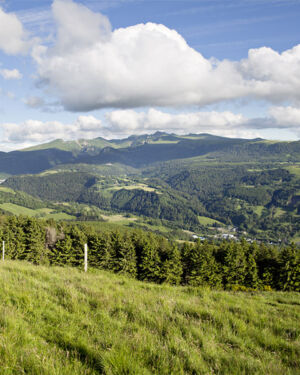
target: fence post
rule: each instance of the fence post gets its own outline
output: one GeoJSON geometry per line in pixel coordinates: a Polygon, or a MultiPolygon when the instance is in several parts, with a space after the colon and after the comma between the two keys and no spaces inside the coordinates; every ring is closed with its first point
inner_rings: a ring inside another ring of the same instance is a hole
{"type": "Polygon", "coordinates": [[[84,271],[87,272],[88,264],[88,251],[87,244],[85,244],[84,247],[84,271]]]}
{"type": "Polygon", "coordinates": [[[3,241],[2,246],[3,244],[2,249],[2,259],[4,262],[5,256],[5,241],[3,241]]]}

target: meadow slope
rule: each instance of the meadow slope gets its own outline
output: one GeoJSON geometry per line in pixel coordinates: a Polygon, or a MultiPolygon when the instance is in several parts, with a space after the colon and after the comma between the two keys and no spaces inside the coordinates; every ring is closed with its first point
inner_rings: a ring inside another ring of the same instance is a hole
{"type": "Polygon", "coordinates": [[[220,374],[224,375],[245,374],[300,374],[300,294],[289,292],[255,292],[251,293],[216,291],[189,287],[175,287],[145,283],[102,271],[90,271],[86,274],[76,268],[67,268],[34,266],[24,262],[0,262],[0,375],[25,374],[37,375],[90,374],[133,374],[140,375],[153,374],[166,375],[195,374],[220,374]]]}

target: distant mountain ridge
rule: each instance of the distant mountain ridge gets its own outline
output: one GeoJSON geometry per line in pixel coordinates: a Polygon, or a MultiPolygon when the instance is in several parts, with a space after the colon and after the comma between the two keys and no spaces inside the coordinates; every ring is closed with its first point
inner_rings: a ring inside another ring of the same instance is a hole
{"type": "Polygon", "coordinates": [[[214,160],[229,161],[265,160],[292,161],[300,161],[300,141],[286,142],[267,141],[262,139],[249,139],[229,138],[205,134],[190,134],[181,136],[162,132],[157,132],[151,135],[133,135],[125,139],[107,140],[101,137],[89,140],[82,139],[75,141],[66,141],[59,139],[43,144],[18,151],[0,152],[0,172],[13,175],[30,173],[35,174],[54,167],[66,164],[76,164],[80,163],[100,165],[111,163],[117,163],[136,168],[148,166],[154,163],[180,159],[203,157],[214,160]]]}

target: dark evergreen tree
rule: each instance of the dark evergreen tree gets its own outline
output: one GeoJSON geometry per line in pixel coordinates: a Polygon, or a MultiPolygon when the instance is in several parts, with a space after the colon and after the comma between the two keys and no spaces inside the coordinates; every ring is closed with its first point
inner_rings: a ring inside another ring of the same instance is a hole
{"type": "Polygon", "coordinates": [[[256,258],[258,250],[258,247],[256,243],[254,243],[249,246],[246,242],[247,241],[242,241],[241,245],[244,249],[246,257],[246,271],[245,275],[244,284],[247,288],[248,287],[256,289],[259,285],[258,268],[256,262],[256,258]]]}
{"type": "Polygon", "coordinates": [[[48,264],[48,255],[47,250],[45,246],[45,231],[44,227],[42,223],[36,219],[32,218],[26,218],[24,221],[24,232],[25,246],[22,253],[20,253],[19,259],[27,260],[35,264],[48,264]]]}
{"type": "Polygon", "coordinates": [[[71,225],[67,233],[71,239],[72,240],[71,261],[71,265],[76,267],[80,266],[82,267],[84,263],[84,245],[87,241],[86,234],[85,236],[84,232],[79,229],[78,226],[75,226],[71,225]]]}
{"type": "Polygon", "coordinates": [[[188,280],[190,273],[191,268],[192,270],[192,254],[190,254],[194,251],[194,247],[192,244],[185,242],[182,247],[181,255],[182,263],[183,274],[182,275],[182,283],[184,284],[188,284],[188,280]]]}
{"type": "Polygon", "coordinates": [[[190,263],[191,267],[187,275],[187,281],[189,285],[195,286],[208,285],[214,287],[220,287],[221,283],[221,276],[219,272],[218,266],[213,254],[214,250],[212,245],[211,245],[206,242],[202,243],[199,240],[194,247],[192,252],[190,252],[190,263]]]}
{"type": "Polygon", "coordinates": [[[280,267],[279,271],[280,275],[279,282],[279,289],[286,291],[300,291],[300,250],[296,248],[294,244],[286,247],[281,251],[279,258],[279,263],[280,267]]]}
{"type": "Polygon", "coordinates": [[[182,271],[181,253],[176,245],[172,245],[174,246],[171,246],[167,254],[167,255],[162,263],[161,270],[161,275],[160,277],[162,282],[169,283],[167,284],[179,285],[181,281],[182,271]]]}
{"type": "Polygon", "coordinates": [[[261,281],[262,285],[268,286],[274,289],[278,288],[279,266],[278,254],[278,250],[273,246],[267,246],[264,244],[260,244],[256,257],[256,261],[258,268],[258,276],[261,281]]]}
{"type": "Polygon", "coordinates": [[[138,272],[138,278],[141,280],[145,280],[155,282],[160,282],[160,259],[158,251],[158,244],[154,235],[148,234],[143,236],[137,241],[136,246],[136,251],[138,262],[137,260],[138,272]]]}
{"type": "Polygon", "coordinates": [[[72,239],[69,234],[65,234],[63,239],[58,240],[55,246],[49,252],[49,258],[50,262],[52,265],[61,266],[71,266],[73,265],[75,261],[73,258],[73,244],[72,239]]]}
{"type": "Polygon", "coordinates": [[[120,233],[116,232],[112,234],[111,245],[112,243],[112,255],[113,271],[115,272],[129,275],[136,278],[137,272],[136,257],[135,250],[134,246],[129,237],[125,237],[120,235],[120,233]]]}
{"type": "Polygon", "coordinates": [[[240,243],[236,243],[230,242],[226,250],[226,255],[224,261],[223,271],[224,277],[224,286],[237,285],[244,285],[245,276],[246,272],[246,259],[244,249],[240,243]]]}

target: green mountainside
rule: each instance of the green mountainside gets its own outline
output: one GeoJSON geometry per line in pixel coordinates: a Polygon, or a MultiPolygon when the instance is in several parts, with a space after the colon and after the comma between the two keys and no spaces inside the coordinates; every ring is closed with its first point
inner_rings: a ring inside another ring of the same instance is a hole
{"type": "MultiPolygon", "coordinates": [[[[101,138],[66,142],[58,140],[26,150],[0,154],[0,173],[11,174],[2,185],[2,189],[9,188],[18,194],[14,196],[0,189],[1,209],[6,212],[16,213],[15,204],[32,210],[32,200],[37,199],[43,202],[42,212],[38,211],[35,215],[46,214],[61,214],[65,217],[89,220],[105,219],[108,215],[131,215],[142,220],[146,227],[151,219],[153,227],[161,228],[181,229],[207,236],[237,235],[259,240],[277,242],[300,241],[300,142],[271,142],[259,139],[254,140],[225,138],[204,134],[193,134],[182,136],[158,132],[152,135],[133,136],[120,140],[105,140],[101,138]],[[28,194],[26,199],[19,197],[24,193],[28,194]]],[[[129,225],[135,225],[137,220],[133,219],[129,225]]]]}
{"type": "Polygon", "coordinates": [[[153,135],[132,136],[122,140],[106,140],[102,139],[71,141],[58,140],[21,151],[0,154],[0,243],[5,242],[5,261],[0,260],[0,375],[32,374],[37,375],[106,374],[167,375],[220,374],[224,375],[253,374],[297,375],[300,368],[299,292],[300,284],[300,176],[300,142],[271,142],[263,140],[230,139],[206,134],[180,136],[158,132],[153,135]],[[83,272],[83,245],[88,244],[89,272],[83,272]]]}
{"type": "Polygon", "coordinates": [[[112,163],[117,163],[136,168],[146,167],[159,162],[199,157],[209,160],[234,162],[261,161],[296,162],[300,160],[300,141],[294,142],[269,142],[261,140],[234,139],[214,136],[205,134],[184,136],[171,135],[159,132],[153,135],[133,136],[126,139],[109,141],[99,138],[92,140],[83,140],[66,142],[58,140],[22,151],[15,151],[7,153],[0,153],[0,173],[7,173],[11,175],[29,173],[37,173],[64,164],[75,164],[79,163],[101,165],[112,163]]]}

